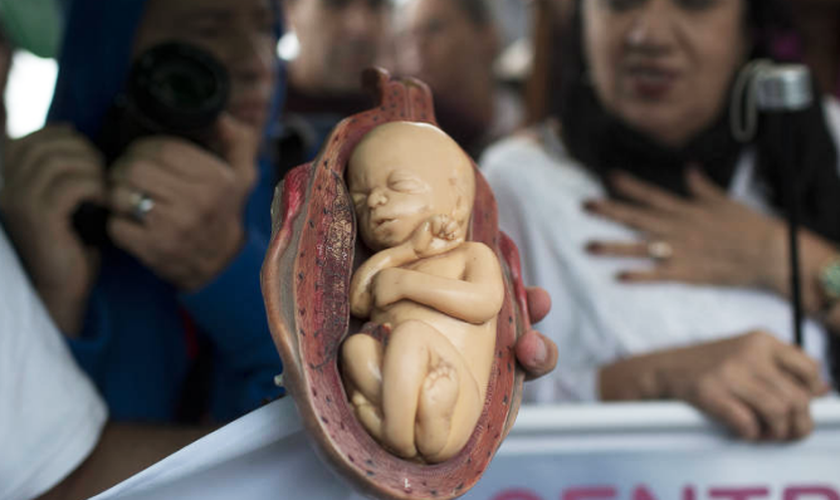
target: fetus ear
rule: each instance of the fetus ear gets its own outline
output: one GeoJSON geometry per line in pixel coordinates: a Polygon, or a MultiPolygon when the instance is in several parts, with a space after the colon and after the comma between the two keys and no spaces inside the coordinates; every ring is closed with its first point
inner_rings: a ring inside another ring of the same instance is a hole
{"type": "Polygon", "coordinates": [[[451,184],[454,189],[455,201],[452,212],[452,218],[457,222],[465,234],[468,228],[473,208],[475,197],[475,187],[474,172],[471,165],[467,163],[467,168],[465,168],[456,176],[451,179],[451,184]]]}
{"type": "Polygon", "coordinates": [[[466,230],[472,210],[472,203],[469,202],[468,197],[459,191],[456,196],[455,204],[451,215],[453,220],[457,222],[462,230],[466,230]]]}

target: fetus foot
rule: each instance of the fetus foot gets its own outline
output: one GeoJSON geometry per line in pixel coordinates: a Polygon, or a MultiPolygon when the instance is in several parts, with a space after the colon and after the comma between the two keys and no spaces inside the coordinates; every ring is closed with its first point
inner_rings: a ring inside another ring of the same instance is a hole
{"type": "Polygon", "coordinates": [[[415,435],[417,448],[424,457],[432,457],[441,452],[448,442],[450,433],[452,418],[459,394],[459,375],[454,366],[442,361],[425,377],[419,399],[415,435]]]}
{"type": "Polygon", "coordinates": [[[354,391],[351,397],[351,401],[358,419],[371,436],[378,441],[382,442],[382,413],[380,408],[372,403],[359,391],[354,391]]]}

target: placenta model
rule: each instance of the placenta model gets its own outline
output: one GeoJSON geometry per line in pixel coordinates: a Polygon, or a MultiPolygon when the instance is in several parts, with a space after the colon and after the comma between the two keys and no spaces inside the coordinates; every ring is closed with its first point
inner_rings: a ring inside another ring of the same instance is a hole
{"type": "Polygon", "coordinates": [[[493,250],[482,243],[466,241],[475,194],[475,174],[471,160],[452,139],[433,125],[408,122],[390,122],[368,132],[351,155],[346,176],[361,238],[374,254],[357,269],[350,284],[350,304],[352,315],[385,327],[391,333],[382,341],[364,332],[348,336],[341,349],[341,368],[349,400],[364,428],[387,449],[400,457],[434,463],[444,461],[458,453],[468,441],[483,410],[495,347],[497,319],[505,294],[500,264],[493,250]]]}

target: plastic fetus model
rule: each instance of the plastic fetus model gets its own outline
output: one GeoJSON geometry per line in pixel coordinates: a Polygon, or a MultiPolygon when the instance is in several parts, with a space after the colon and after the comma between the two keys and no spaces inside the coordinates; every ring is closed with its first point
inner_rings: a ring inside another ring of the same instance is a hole
{"type": "Polygon", "coordinates": [[[383,70],[369,70],[363,80],[377,98],[375,107],[347,118],[334,128],[315,160],[292,170],[278,189],[272,209],[273,233],[261,276],[268,322],[283,365],[283,383],[297,408],[309,436],[324,461],[359,491],[374,498],[409,500],[449,500],[465,494],[480,478],[515,421],[525,374],[517,364],[514,347],[518,336],[530,328],[516,247],[498,228],[497,206],[490,187],[472,161],[458,149],[455,153],[436,127],[431,91],[415,79],[395,79],[383,70]],[[384,385],[407,382],[414,396],[396,397],[397,416],[387,407],[395,393],[384,385]],[[350,163],[372,166],[371,162],[380,166],[371,172],[382,176],[351,180],[350,163]],[[390,196],[388,203],[356,215],[356,203],[382,204],[381,192],[390,196]],[[406,145],[398,141],[407,127],[412,137],[406,145]],[[491,282],[502,283],[502,290],[489,293],[491,282]],[[366,149],[378,152],[362,163],[366,149]],[[368,318],[367,324],[352,317],[355,313],[368,318]],[[375,183],[385,183],[392,192],[378,188],[375,183]],[[399,207],[390,214],[378,208],[399,207]],[[355,188],[370,184],[369,192],[355,188]]]}
{"type": "Polygon", "coordinates": [[[350,193],[354,203],[360,235],[368,247],[378,251],[355,272],[350,286],[350,304],[353,315],[389,327],[391,332],[386,344],[365,333],[351,335],[343,344],[341,361],[348,394],[359,418],[372,437],[403,458],[421,457],[428,462],[442,462],[457,453],[467,443],[483,408],[495,346],[496,320],[505,295],[500,265],[494,252],[482,243],[465,241],[474,199],[474,174],[471,161],[453,140],[432,125],[396,121],[379,127],[368,133],[351,156],[347,174],[350,193]]]}

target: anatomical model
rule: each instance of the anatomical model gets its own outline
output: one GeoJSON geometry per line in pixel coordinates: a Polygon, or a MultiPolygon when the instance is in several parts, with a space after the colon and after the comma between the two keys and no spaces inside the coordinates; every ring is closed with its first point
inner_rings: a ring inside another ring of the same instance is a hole
{"type": "Polygon", "coordinates": [[[494,252],[484,243],[465,241],[474,201],[475,175],[471,161],[454,141],[437,128],[427,124],[394,122],[376,127],[363,138],[350,159],[347,175],[349,191],[354,203],[360,235],[373,254],[354,274],[350,288],[350,305],[353,315],[387,327],[391,332],[385,344],[365,333],[350,335],[343,345],[341,359],[348,395],[363,426],[378,441],[403,458],[421,457],[426,462],[441,462],[458,453],[470,437],[483,409],[495,347],[497,318],[505,295],[500,265],[494,252]]]}
{"type": "Polygon", "coordinates": [[[284,367],[282,380],[320,457],[359,491],[376,498],[399,500],[450,500],[465,494],[479,480],[516,419],[524,376],[515,356],[516,339],[530,328],[517,248],[499,228],[494,194],[474,164],[436,125],[432,93],[418,80],[393,78],[384,69],[365,72],[363,84],[375,94],[376,105],[337,124],[315,159],[288,172],[274,199],[272,240],[261,275],[268,321],[284,367]]]}

